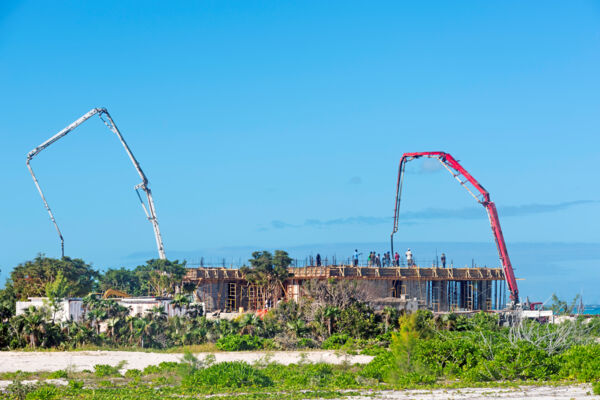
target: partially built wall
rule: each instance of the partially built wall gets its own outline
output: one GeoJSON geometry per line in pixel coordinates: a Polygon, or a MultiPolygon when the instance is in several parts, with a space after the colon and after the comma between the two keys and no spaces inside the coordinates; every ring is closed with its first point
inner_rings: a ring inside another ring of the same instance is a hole
{"type": "Polygon", "coordinates": [[[196,299],[203,302],[207,311],[222,311],[255,310],[273,307],[275,302],[282,299],[297,300],[310,294],[307,288],[312,282],[325,281],[352,281],[362,287],[366,301],[392,298],[418,301],[420,307],[437,312],[482,310],[487,311],[506,308],[506,288],[504,274],[502,268],[460,268],[386,267],[359,267],[339,265],[314,267],[288,268],[289,276],[281,285],[270,288],[250,284],[240,270],[224,268],[189,268],[184,280],[196,284],[196,299]]]}

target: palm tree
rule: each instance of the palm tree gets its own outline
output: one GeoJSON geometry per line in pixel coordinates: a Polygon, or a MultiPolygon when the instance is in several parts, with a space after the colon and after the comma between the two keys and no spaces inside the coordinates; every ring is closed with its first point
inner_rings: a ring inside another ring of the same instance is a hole
{"type": "Polygon", "coordinates": [[[341,311],[338,307],[330,306],[326,306],[323,311],[323,317],[326,318],[327,323],[327,327],[329,336],[333,335],[332,334],[334,321],[340,315],[341,311]]]}
{"type": "Polygon", "coordinates": [[[187,306],[186,312],[186,316],[187,316],[194,319],[198,317],[200,317],[204,314],[204,310],[202,305],[197,303],[191,303],[188,308],[187,306]]]}
{"type": "Polygon", "coordinates": [[[178,294],[177,293],[171,302],[173,308],[178,310],[187,309],[191,302],[189,296],[182,294],[178,294]]]}
{"type": "Polygon", "coordinates": [[[163,322],[167,320],[167,314],[165,311],[164,307],[160,306],[156,306],[147,311],[147,316],[151,321],[162,322],[163,322]]]}
{"type": "Polygon", "coordinates": [[[90,321],[92,325],[95,329],[97,334],[100,334],[100,323],[106,319],[107,315],[106,311],[99,308],[89,310],[86,314],[86,318],[90,321]]]}
{"type": "Polygon", "coordinates": [[[240,334],[248,334],[252,335],[256,333],[257,328],[259,328],[262,324],[262,320],[255,315],[257,314],[253,314],[247,313],[249,314],[244,314],[242,318],[239,322],[240,334]]]}
{"type": "Polygon", "coordinates": [[[113,318],[108,318],[106,321],[107,325],[107,329],[108,337],[111,338],[115,339],[115,328],[119,325],[122,320],[121,318],[117,317],[111,317],[113,318]]]}
{"type": "Polygon", "coordinates": [[[129,344],[133,344],[133,343],[135,339],[135,332],[134,328],[135,322],[138,318],[137,317],[128,315],[125,319],[127,330],[126,332],[121,332],[127,335],[127,337],[129,344]]]}
{"type": "Polygon", "coordinates": [[[286,325],[289,330],[293,332],[297,338],[299,338],[303,337],[307,330],[308,330],[305,322],[301,319],[296,319],[298,320],[288,322],[286,325]]]}
{"type": "Polygon", "coordinates": [[[40,338],[46,331],[46,325],[45,316],[43,312],[32,306],[25,311],[22,318],[23,322],[23,333],[26,338],[28,338],[30,346],[33,348],[36,348],[40,338]]]}
{"type": "Polygon", "coordinates": [[[151,321],[144,318],[136,318],[134,321],[134,333],[135,337],[139,337],[139,342],[142,348],[144,348],[144,337],[151,334],[152,330],[151,321]]]}

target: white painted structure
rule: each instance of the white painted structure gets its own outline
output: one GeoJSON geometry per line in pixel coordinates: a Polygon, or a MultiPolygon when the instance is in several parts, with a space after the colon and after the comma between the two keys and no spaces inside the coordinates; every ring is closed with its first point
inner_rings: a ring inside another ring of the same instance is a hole
{"type": "Polygon", "coordinates": [[[552,310],[523,310],[521,313],[521,317],[523,318],[541,320],[550,321],[548,322],[554,323],[555,321],[555,317],[552,310]]]}
{"type": "MultiPolygon", "coordinates": [[[[154,307],[162,307],[168,317],[180,316],[184,316],[187,310],[184,308],[176,308],[171,304],[172,300],[168,298],[146,297],[133,297],[129,298],[118,298],[113,300],[130,310],[129,315],[134,316],[142,316],[149,312],[154,307]]],[[[61,309],[56,313],[55,318],[56,322],[72,320],[76,322],[81,322],[85,314],[82,298],[72,298],[61,301],[61,309]]],[[[32,306],[36,308],[46,307],[50,312],[49,298],[37,297],[31,297],[26,301],[16,301],[16,315],[24,314],[26,309],[32,306]]]]}
{"type": "MultiPolygon", "coordinates": [[[[72,320],[77,321],[82,321],[84,313],[82,300],[79,298],[70,298],[62,301],[59,308],[55,314],[54,319],[56,322],[72,320]]],[[[36,308],[47,308],[52,316],[52,312],[48,298],[40,297],[31,297],[26,301],[16,301],[16,315],[20,315],[25,313],[25,310],[32,306],[36,308]]]]}
{"type": "Polygon", "coordinates": [[[130,298],[125,298],[115,299],[119,304],[130,309],[130,316],[142,316],[149,312],[153,307],[162,307],[166,313],[168,317],[179,316],[184,316],[186,312],[186,308],[175,308],[171,303],[173,299],[150,297],[134,297],[130,298]]]}

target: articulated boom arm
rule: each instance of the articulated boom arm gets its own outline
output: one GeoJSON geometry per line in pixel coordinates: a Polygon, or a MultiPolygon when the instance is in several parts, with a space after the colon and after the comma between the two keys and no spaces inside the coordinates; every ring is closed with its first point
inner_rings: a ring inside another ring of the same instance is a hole
{"type": "Polygon", "coordinates": [[[152,224],[160,259],[166,259],[152,195],[150,188],[148,186],[148,180],[139,163],[128,146],[109,113],[105,108],[94,108],[88,112],[71,124],[43,143],[28,153],[26,163],[34,182],[58,234],[61,242],[61,253],[64,258],[64,239],[53,214],[48,204],[30,163],[36,155],[95,115],[98,115],[109,129],[116,134],[142,181],[142,182],[134,187],[147,218],[152,224]],[[147,199],[148,205],[145,204],[139,191],[140,189],[144,191],[147,199]],[[104,120],[103,116],[107,117],[104,120]]]}
{"type": "Polygon", "coordinates": [[[481,184],[462,167],[457,160],[453,158],[450,154],[443,152],[417,152],[415,153],[405,153],[402,157],[400,161],[397,184],[393,229],[391,236],[391,249],[393,255],[393,236],[398,230],[398,226],[401,196],[405,166],[407,162],[420,157],[435,158],[439,161],[477,201],[485,207],[487,212],[494,236],[507,283],[509,288],[511,301],[515,304],[519,302],[519,298],[518,289],[511,262],[507,250],[500,224],[496,206],[490,199],[490,195],[481,184]],[[473,190],[466,184],[470,184],[475,190],[473,190]]]}

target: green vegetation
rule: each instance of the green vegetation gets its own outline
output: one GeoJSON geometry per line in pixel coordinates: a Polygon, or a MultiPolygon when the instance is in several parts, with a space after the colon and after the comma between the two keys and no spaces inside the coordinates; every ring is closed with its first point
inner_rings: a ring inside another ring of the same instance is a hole
{"type": "MultiPolygon", "coordinates": [[[[375,356],[367,365],[338,365],[301,363],[284,366],[266,361],[252,365],[242,362],[215,363],[212,356],[200,361],[187,351],[179,363],[166,363],[121,373],[123,366],[96,365],[93,371],[79,372],[61,370],[50,373],[0,373],[0,378],[14,381],[2,394],[11,399],[148,399],[152,398],[183,399],[218,393],[220,398],[340,398],[368,389],[475,385],[510,385],[540,383],[589,382],[598,392],[600,377],[600,319],[567,321],[559,325],[522,321],[511,327],[503,326],[497,315],[481,313],[470,316],[452,314],[435,316],[427,310],[406,315],[392,308],[376,311],[363,301],[360,284],[347,281],[318,281],[307,286],[308,295],[299,302],[281,301],[261,318],[253,314],[244,314],[233,320],[205,318],[201,309],[190,307],[188,295],[174,293],[184,271],[184,264],[154,259],[132,271],[112,270],[99,276],[80,260],[54,260],[41,257],[21,265],[0,294],[0,349],[133,349],[213,351],[276,350],[320,348],[355,354],[359,352],[375,356]],[[111,287],[133,293],[174,295],[174,305],[188,310],[185,316],[168,318],[159,306],[143,316],[129,317],[129,311],[113,300],[104,300],[96,294],[86,294],[83,301],[87,315],[82,323],[54,321],[64,295],[96,290],[111,287]],[[14,301],[25,293],[45,293],[50,298],[46,308],[30,308],[22,315],[14,316],[14,301]],[[55,387],[42,381],[53,378],[68,380],[68,385],[55,387]],[[39,379],[40,384],[24,384],[24,379],[39,379]],[[33,279],[34,274],[41,271],[44,276],[33,279]],[[75,277],[74,271],[82,272],[81,277],[75,277]]],[[[277,251],[273,256],[268,252],[255,252],[250,262],[252,267],[244,270],[252,284],[277,291],[286,275],[290,259],[285,252],[277,251]]],[[[555,299],[555,305],[562,313],[573,306],[555,299]]],[[[263,299],[276,305],[275,297],[263,299]]]]}
{"type": "Polygon", "coordinates": [[[244,335],[240,335],[232,334],[219,339],[216,343],[216,347],[220,350],[227,351],[233,351],[252,350],[261,349],[263,346],[263,340],[256,336],[244,335]]]}
{"type": "Polygon", "coordinates": [[[120,363],[119,365],[115,366],[113,366],[105,364],[98,364],[94,366],[94,372],[97,377],[122,376],[121,375],[119,370],[123,367],[124,363],[120,363]]]}
{"type": "Polygon", "coordinates": [[[89,293],[95,289],[99,273],[93,269],[81,259],[73,259],[66,257],[60,260],[46,257],[42,255],[38,255],[34,260],[26,262],[15,267],[11,273],[6,285],[7,290],[15,296],[15,299],[25,300],[29,297],[42,297],[46,296],[47,290],[56,280],[61,280],[66,286],[65,290],[61,289],[62,295],[73,296],[83,296],[89,293]]]}
{"type": "MultiPolygon", "coordinates": [[[[353,337],[346,333],[335,333],[323,342],[325,347],[333,346],[375,354],[374,360],[365,365],[334,365],[302,362],[285,366],[265,360],[252,365],[242,362],[214,363],[214,356],[201,360],[187,352],[180,363],[166,362],[140,370],[130,370],[121,375],[122,366],[96,365],[93,372],[16,373],[2,374],[1,378],[15,381],[3,393],[10,399],[147,399],[155,398],[178,399],[196,398],[209,394],[219,394],[219,398],[265,399],[276,398],[339,398],[355,394],[367,389],[421,388],[539,384],[561,384],[579,382],[591,382],[596,393],[599,389],[600,371],[600,344],[596,343],[598,331],[598,319],[586,324],[582,321],[566,322],[560,325],[541,325],[536,322],[526,322],[511,328],[498,326],[498,317],[481,313],[471,318],[453,315],[437,318],[425,310],[409,315],[401,315],[395,324],[396,328],[380,335],[378,344],[389,340],[389,346],[373,345],[373,340],[353,337]],[[55,387],[42,382],[35,385],[22,384],[23,379],[68,378],[69,385],[55,387]]],[[[269,319],[276,321],[302,310],[286,303],[262,320],[245,317],[227,324],[245,330],[252,324],[257,334],[269,332],[269,319]]],[[[260,344],[259,335],[239,334],[224,335],[219,343],[239,349],[260,344]]],[[[298,331],[289,327],[288,335],[298,331]]],[[[382,320],[379,329],[384,330],[385,324],[382,320]]],[[[299,330],[306,336],[310,331],[299,330]]]]}
{"type": "Polygon", "coordinates": [[[274,255],[267,251],[254,252],[250,261],[250,267],[242,267],[241,272],[245,274],[247,281],[252,284],[262,288],[263,302],[270,296],[270,300],[274,304],[280,293],[283,286],[283,282],[289,275],[287,268],[291,264],[292,260],[285,251],[280,250],[276,250],[274,255]]]}
{"type": "MultiPolygon", "coordinates": [[[[264,361],[253,364],[238,361],[214,363],[214,357],[200,360],[187,353],[180,363],[167,362],[142,370],[129,370],[123,376],[118,373],[120,366],[95,365],[94,372],[60,372],[60,377],[68,380],[67,386],[54,386],[42,381],[36,384],[23,384],[22,379],[44,379],[53,376],[46,373],[13,375],[14,382],[3,393],[9,399],[190,399],[212,394],[219,394],[218,398],[265,399],[338,398],[356,395],[368,389],[386,390],[408,388],[456,388],[474,386],[510,387],[543,383],[552,385],[586,381],[577,379],[561,380],[563,376],[568,375],[569,363],[562,355],[556,357],[555,369],[550,375],[527,377],[527,368],[546,364],[541,357],[525,366],[529,352],[519,360],[509,359],[502,355],[491,360],[483,361],[477,357],[471,359],[464,353],[457,355],[455,359],[469,359],[470,364],[452,366],[448,361],[443,368],[432,368],[431,359],[422,352],[433,349],[432,357],[436,359],[442,354],[447,355],[451,353],[446,347],[433,346],[423,348],[423,343],[430,341],[421,337],[422,333],[415,329],[415,319],[408,318],[402,334],[394,334],[391,350],[384,350],[371,363],[364,365],[309,363],[303,362],[287,365],[264,361]],[[488,376],[479,374],[480,366],[491,361],[495,362],[493,369],[507,373],[507,380],[487,382],[488,376]]],[[[596,352],[599,345],[592,344],[583,346],[596,352]]],[[[592,390],[597,393],[599,385],[593,377],[592,390]]],[[[590,365],[588,370],[593,371],[595,367],[590,365]]]]}
{"type": "Polygon", "coordinates": [[[29,297],[47,297],[51,299],[60,299],[66,297],[83,297],[94,292],[103,292],[110,288],[120,290],[132,295],[147,295],[162,296],[175,293],[175,289],[185,274],[185,264],[178,261],[160,260],[150,260],[132,270],[124,269],[108,269],[104,274],[97,271],[80,259],[72,259],[68,257],[61,259],[48,258],[40,254],[33,260],[20,264],[13,269],[7,282],[6,287],[0,294],[0,318],[4,319],[14,314],[14,301],[19,300],[25,300],[29,297]]]}

